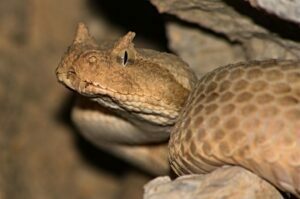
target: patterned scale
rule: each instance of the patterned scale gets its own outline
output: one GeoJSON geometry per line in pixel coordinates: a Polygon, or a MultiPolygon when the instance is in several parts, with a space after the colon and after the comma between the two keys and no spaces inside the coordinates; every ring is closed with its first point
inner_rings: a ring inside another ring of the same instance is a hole
{"type": "Polygon", "coordinates": [[[216,69],[202,77],[191,94],[172,132],[169,144],[170,152],[169,157],[171,165],[177,174],[198,173],[207,173],[223,165],[239,165],[252,171],[283,190],[292,192],[299,197],[300,193],[300,93],[300,64],[293,61],[273,61],[253,62],[241,64],[230,65],[216,69]]]}

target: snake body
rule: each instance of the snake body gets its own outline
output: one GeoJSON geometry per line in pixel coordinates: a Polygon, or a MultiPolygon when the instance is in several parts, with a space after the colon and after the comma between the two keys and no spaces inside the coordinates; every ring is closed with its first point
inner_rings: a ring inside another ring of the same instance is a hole
{"type": "Polygon", "coordinates": [[[223,165],[240,165],[263,177],[283,190],[298,194],[300,190],[300,136],[300,108],[299,104],[300,96],[300,64],[294,61],[272,61],[250,62],[246,64],[229,65],[217,69],[206,75],[197,83],[188,100],[171,135],[169,146],[170,150],[170,161],[173,169],[179,174],[209,172],[223,165]]]}
{"type": "MultiPolygon", "coordinates": [[[[239,165],[255,173],[270,182],[281,190],[290,192],[300,197],[300,68],[300,64],[295,61],[255,61],[224,66],[220,67],[205,75],[198,81],[184,62],[174,55],[148,50],[134,48],[132,41],[134,33],[130,32],[114,43],[104,43],[100,46],[95,43],[84,24],[79,24],[76,36],[73,43],[63,58],[56,71],[59,81],[69,88],[94,101],[102,107],[114,113],[118,119],[109,119],[112,123],[103,118],[103,113],[88,112],[77,109],[74,120],[91,141],[96,142],[117,140],[118,144],[128,144],[129,151],[121,147],[113,149],[112,145],[98,144],[122,156],[122,150],[130,158],[137,158],[138,154],[155,157],[157,162],[163,162],[169,150],[169,161],[172,168],[177,174],[182,175],[190,173],[204,173],[211,172],[222,165],[239,165]],[[140,145],[162,142],[167,140],[170,132],[170,139],[168,148],[160,146],[162,150],[146,153],[147,146],[140,145]],[[110,130],[109,134],[101,134],[98,128],[100,122],[110,130]],[[135,149],[132,145],[139,143],[138,150],[143,152],[134,154],[135,149]]],[[[115,116],[104,116],[110,118],[115,116]]]]}

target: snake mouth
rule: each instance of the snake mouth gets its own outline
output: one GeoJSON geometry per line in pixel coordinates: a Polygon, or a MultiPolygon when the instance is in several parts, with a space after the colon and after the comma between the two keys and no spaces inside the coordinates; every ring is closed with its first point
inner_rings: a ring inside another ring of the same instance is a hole
{"type": "Polygon", "coordinates": [[[83,80],[80,78],[78,76],[74,71],[70,70],[71,71],[63,72],[57,72],[56,74],[59,82],[66,86],[68,88],[84,96],[91,97],[96,97],[109,94],[108,93],[107,90],[106,90],[102,88],[98,85],[96,85],[93,83],[89,81],[85,80],[83,80]]]}
{"type": "Polygon", "coordinates": [[[81,95],[90,98],[90,100],[96,101],[104,107],[108,107],[113,109],[130,111],[134,113],[140,118],[144,120],[151,121],[158,124],[163,125],[168,125],[173,124],[175,119],[178,115],[178,109],[171,109],[159,100],[154,98],[153,96],[148,96],[135,94],[123,93],[118,92],[110,88],[105,88],[97,83],[82,79],[78,75],[73,69],[68,71],[57,71],[56,74],[59,81],[60,82],[69,89],[80,94],[81,95]],[[159,118],[159,121],[155,121],[159,118]]]}

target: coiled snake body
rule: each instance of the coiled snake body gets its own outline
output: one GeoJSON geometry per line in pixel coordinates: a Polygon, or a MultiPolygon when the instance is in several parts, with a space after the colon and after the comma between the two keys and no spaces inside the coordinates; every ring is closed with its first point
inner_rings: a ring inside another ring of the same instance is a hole
{"type": "Polygon", "coordinates": [[[223,165],[238,165],[250,170],[270,182],[281,190],[291,192],[300,198],[300,64],[295,61],[256,61],[231,65],[220,67],[196,80],[195,76],[183,61],[171,54],[135,48],[132,42],[135,33],[130,32],[115,42],[104,42],[100,45],[96,44],[84,24],[79,24],[76,36],[73,43],[63,58],[56,71],[59,81],[69,88],[90,99],[79,102],[73,112],[73,119],[84,135],[98,145],[124,158],[134,161],[141,166],[158,174],[162,174],[168,170],[167,155],[172,168],[177,174],[200,173],[207,173],[223,165]],[[171,134],[168,148],[163,143],[171,134]]]}

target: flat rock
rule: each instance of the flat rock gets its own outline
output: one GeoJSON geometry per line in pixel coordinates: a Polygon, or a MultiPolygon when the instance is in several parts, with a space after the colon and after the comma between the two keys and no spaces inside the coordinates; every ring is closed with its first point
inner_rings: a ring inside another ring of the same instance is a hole
{"type": "Polygon", "coordinates": [[[222,167],[209,174],[201,175],[188,175],[180,177],[173,181],[167,176],[154,179],[144,186],[144,199],[161,199],[165,198],[180,199],[184,198],[187,199],[197,198],[206,199],[222,199],[226,198],[235,199],[279,199],[283,198],[279,192],[274,187],[264,180],[252,173],[240,167],[222,167]]]}

